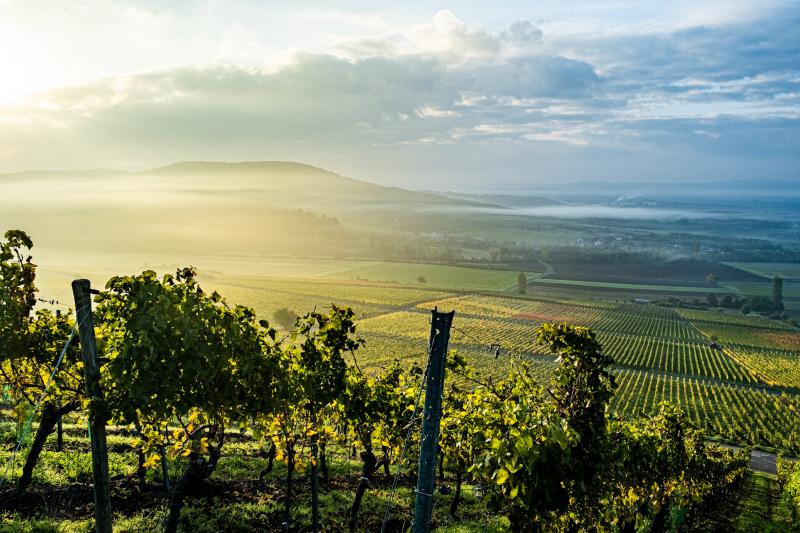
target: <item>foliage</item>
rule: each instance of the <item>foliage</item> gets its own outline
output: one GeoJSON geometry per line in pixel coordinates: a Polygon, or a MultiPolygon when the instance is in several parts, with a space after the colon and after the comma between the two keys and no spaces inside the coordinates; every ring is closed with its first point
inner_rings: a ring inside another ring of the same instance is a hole
{"type": "Polygon", "coordinates": [[[526,276],[524,272],[519,272],[517,280],[517,289],[518,293],[522,294],[526,293],[527,287],[527,280],[526,276]]]}
{"type": "Polygon", "coordinates": [[[77,344],[72,344],[60,358],[74,325],[71,314],[54,313],[49,310],[34,311],[37,290],[35,286],[36,266],[28,253],[33,246],[31,239],[23,231],[11,230],[5,233],[5,241],[0,243],[0,387],[10,395],[15,407],[15,414],[20,424],[27,415],[28,409],[41,400],[41,409],[35,414],[40,423],[18,485],[20,492],[26,489],[45,440],[52,431],[59,417],[80,407],[84,397],[83,368],[77,344]],[[57,364],[60,370],[54,373],[57,364]]]}
{"type": "Polygon", "coordinates": [[[102,330],[101,338],[109,363],[106,368],[104,384],[109,406],[116,420],[123,424],[141,423],[147,429],[162,430],[170,421],[191,415],[196,430],[180,432],[179,447],[187,455],[186,446],[200,442],[203,426],[221,427],[231,420],[239,420],[251,413],[267,411],[275,400],[273,390],[277,368],[275,330],[260,327],[251,309],[239,306],[229,308],[217,293],[205,294],[197,283],[194,269],[184,268],[159,280],[153,271],[145,271],[141,275],[114,277],[106,285],[107,290],[97,297],[99,305],[96,313],[102,330]]]}
{"type": "Polygon", "coordinates": [[[791,511],[794,526],[800,528],[800,461],[794,461],[781,458],[778,462],[778,480],[783,491],[783,497],[789,504],[791,511]]]}
{"type": "Polygon", "coordinates": [[[607,445],[606,422],[606,413],[615,388],[614,376],[609,372],[613,359],[604,353],[593,331],[587,328],[563,324],[544,323],[537,330],[537,342],[558,355],[558,366],[549,390],[559,414],[564,418],[581,443],[573,452],[573,459],[570,464],[567,479],[573,483],[574,495],[580,504],[594,509],[598,504],[596,500],[602,476],[602,458],[607,445]]]}
{"type": "Polygon", "coordinates": [[[735,452],[707,444],[704,432],[691,427],[685,415],[679,408],[666,403],[661,405],[657,415],[630,421],[616,421],[611,423],[609,452],[605,458],[613,467],[609,480],[613,486],[604,514],[605,520],[612,524],[636,526],[648,521],[661,522],[661,529],[670,506],[681,508],[701,502],[703,498],[737,481],[746,473],[750,450],[735,452]]]}
{"type": "Polygon", "coordinates": [[[287,477],[286,522],[290,521],[292,471],[303,468],[310,462],[312,466],[312,495],[315,517],[317,502],[317,467],[319,445],[324,446],[328,438],[335,436],[335,431],[330,423],[336,408],[335,403],[345,393],[347,365],[344,358],[345,354],[355,352],[363,341],[355,335],[355,313],[349,308],[332,305],[328,314],[312,312],[298,319],[290,335],[290,344],[280,349],[279,360],[282,371],[278,397],[282,400],[276,410],[269,409],[258,414],[258,434],[270,435],[277,452],[276,458],[286,463],[290,467],[287,477]]]}
{"type": "Polygon", "coordinates": [[[772,293],[772,301],[773,305],[776,310],[784,310],[783,297],[783,278],[779,276],[775,276],[773,280],[772,293]]]}
{"type": "Polygon", "coordinates": [[[545,401],[544,391],[527,370],[525,365],[513,370],[508,378],[495,386],[480,386],[465,398],[465,416],[461,423],[469,424],[468,437],[464,445],[478,450],[469,471],[485,481],[489,489],[491,505],[508,516],[514,531],[530,531],[540,529],[556,514],[565,511],[569,503],[569,494],[562,481],[569,466],[571,450],[577,442],[577,435],[559,414],[552,403],[545,401]]]}
{"type": "Polygon", "coordinates": [[[136,276],[113,277],[98,298],[97,316],[102,328],[102,340],[109,362],[105,370],[103,385],[111,415],[119,423],[135,427],[141,436],[140,447],[147,457],[141,467],[157,466],[167,441],[172,441],[171,454],[188,458],[188,465],[172,492],[169,516],[165,527],[168,532],[176,530],[185,494],[213,472],[220,457],[227,427],[231,422],[243,424],[256,413],[274,410],[277,369],[275,330],[257,322],[253,311],[242,306],[228,307],[218,293],[207,294],[198,286],[193,268],[184,268],[159,280],[152,270],[136,276]],[[168,424],[175,421],[181,426],[165,436],[168,424]]]}
{"type": "Polygon", "coordinates": [[[413,366],[406,373],[396,361],[377,376],[368,376],[352,366],[348,372],[346,390],[337,402],[338,416],[345,428],[344,435],[354,448],[361,448],[360,457],[362,464],[361,477],[357,486],[354,502],[350,510],[349,526],[351,531],[356,529],[358,515],[362,499],[376,471],[382,466],[387,466],[392,459],[401,457],[401,447],[407,432],[407,425],[411,414],[414,410],[419,377],[422,373],[420,367],[413,366]],[[375,452],[378,444],[384,452],[379,459],[375,452]]]}
{"type": "Polygon", "coordinates": [[[50,387],[45,391],[45,385],[74,326],[70,313],[57,315],[49,310],[34,311],[37,290],[34,283],[36,266],[28,252],[34,244],[23,231],[11,230],[5,233],[5,242],[0,242],[0,375],[3,387],[9,387],[15,399],[32,405],[45,392],[45,402],[70,404],[79,401],[83,393],[83,372],[79,352],[74,345],[66,353],[61,365],[61,371],[55,375],[50,387]]]}

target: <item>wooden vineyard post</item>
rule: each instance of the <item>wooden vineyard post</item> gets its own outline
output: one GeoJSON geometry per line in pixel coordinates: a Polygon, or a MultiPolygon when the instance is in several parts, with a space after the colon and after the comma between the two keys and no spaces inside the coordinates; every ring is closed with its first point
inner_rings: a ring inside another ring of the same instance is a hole
{"type": "Polygon", "coordinates": [[[95,516],[95,529],[97,533],[112,533],[112,519],[109,486],[109,474],[105,424],[106,418],[100,382],[100,372],[91,306],[91,292],[89,280],[81,279],[72,282],[81,349],[85,378],[85,389],[89,404],[89,424],[92,453],[92,461],[94,488],[95,516]]]}
{"type": "Polygon", "coordinates": [[[444,388],[444,380],[445,362],[450,329],[455,312],[442,313],[434,309],[432,313],[429,362],[426,383],[417,484],[415,492],[414,533],[426,533],[430,531],[431,523],[437,449],[442,408],[442,396],[444,388]]]}
{"type": "MultiPolygon", "coordinates": [[[[57,451],[62,453],[63,449],[63,415],[59,414],[57,422],[57,451]]],[[[61,317],[61,311],[56,309],[56,317],[59,318],[61,317]]],[[[56,365],[58,360],[57,356],[54,361],[54,365],[56,365]]],[[[60,408],[60,404],[58,407],[60,408]]]]}

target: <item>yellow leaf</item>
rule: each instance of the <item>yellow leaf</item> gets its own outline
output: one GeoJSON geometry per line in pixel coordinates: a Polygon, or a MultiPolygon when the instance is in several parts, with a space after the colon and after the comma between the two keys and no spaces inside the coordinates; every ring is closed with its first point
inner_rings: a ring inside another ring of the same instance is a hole
{"type": "Polygon", "coordinates": [[[496,483],[499,485],[503,485],[507,481],[509,476],[509,472],[506,469],[502,468],[497,471],[496,479],[496,483]]]}

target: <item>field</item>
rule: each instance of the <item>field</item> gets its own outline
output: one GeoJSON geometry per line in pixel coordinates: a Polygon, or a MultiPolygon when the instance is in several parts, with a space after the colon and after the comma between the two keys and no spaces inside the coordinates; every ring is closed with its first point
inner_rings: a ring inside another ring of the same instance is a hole
{"type": "MultiPolygon", "coordinates": [[[[800,451],[800,331],[783,322],[729,312],[671,308],[631,302],[631,298],[661,290],[697,292],[699,287],[626,285],[620,292],[617,284],[599,282],[597,289],[571,280],[563,285],[530,283],[527,295],[515,293],[516,272],[435,265],[327,260],[296,261],[252,258],[241,263],[212,257],[206,262],[219,268],[199,272],[204,290],[217,290],[230,302],[253,307],[261,318],[271,319],[276,310],[285,306],[297,314],[335,304],[351,306],[358,314],[358,333],[366,340],[353,359],[366,373],[399,360],[404,366],[425,361],[431,308],[456,311],[449,347],[468,358],[479,381],[504,375],[512,364],[525,360],[538,380],[546,383],[556,367],[556,358],[536,344],[535,328],[544,321],[567,322],[594,328],[607,353],[615,359],[613,371],[619,388],[611,403],[612,414],[626,419],[654,413],[662,400],[680,404],[695,425],[705,428],[709,437],[741,445],[754,445],[796,454],[800,451]]],[[[183,514],[184,531],[277,530],[282,520],[281,499],[286,470],[281,462],[261,481],[256,480],[267,459],[248,433],[234,434],[202,498],[192,498],[183,514]]],[[[64,452],[57,452],[52,437],[34,474],[34,489],[25,505],[5,508],[0,503],[0,531],[84,531],[91,527],[91,464],[85,419],[70,418],[65,425],[64,452]],[[42,500],[50,511],[42,514],[42,500]]],[[[112,491],[118,531],[158,530],[166,510],[166,494],[157,470],[148,472],[148,488],[142,493],[133,479],[137,464],[130,436],[121,428],[112,428],[109,438],[112,491]]],[[[723,523],[731,530],[744,531],[753,524],[786,524],[785,510],[779,505],[773,480],[753,473],[731,504],[730,514],[715,512],[708,518],[711,530],[723,523]],[[757,507],[755,499],[767,494],[771,505],[757,507]]],[[[321,511],[330,530],[344,530],[353,488],[358,482],[361,463],[348,450],[332,447],[329,458],[330,480],[322,494],[321,511]]],[[[438,495],[434,516],[442,532],[500,531],[509,526],[505,519],[488,513],[477,488],[467,486],[458,519],[446,514],[450,496],[438,495]]],[[[398,531],[409,515],[414,496],[407,481],[392,496],[390,475],[376,474],[362,506],[364,530],[378,530],[388,498],[395,499],[391,531],[398,531]]],[[[69,271],[50,267],[42,270],[43,299],[55,293],[62,302],[68,302],[69,271]]],[[[7,409],[0,416],[0,461],[6,462],[19,431],[7,409]]],[[[292,514],[298,523],[310,522],[308,483],[299,482],[292,514]]],[[[101,262],[84,265],[97,286],[115,265],[101,262]]],[[[168,465],[172,477],[184,466],[179,462],[168,465]]],[[[164,272],[170,265],[146,264],[164,272]]],[[[17,461],[13,476],[18,476],[22,465],[17,461]]]]}
{"type": "MultiPolygon", "coordinates": [[[[744,296],[771,296],[772,286],[772,281],[767,282],[738,282],[724,283],[723,285],[744,296]]],[[[794,281],[784,281],[783,290],[784,300],[791,300],[800,299],[800,282],[794,281]]]]}
{"type": "Polygon", "coordinates": [[[704,287],[652,284],[628,283],[623,283],[596,281],[589,281],[564,279],[540,278],[532,281],[534,283],[562,285],[570,285],[592,287],[620,290],[659,291],[677,293],[719,293],[730,292],[725,289],[720,287],[704,287]]]}
{"type": "Polygon", "coordinates": [[[775,276],[781,276],[788,280],[800,280],[800,263],[771,263],[767,262],[763,263],[731,262],[727,264],[733,267],[755,275],[771,279],[775,276]]]}
{"type": "MultiPolygon", "coordinates": [[[[114,275],[129,274],[151,269],[160,273],[173,271],[180,266],[194,265],[203,278],[214,284],[231,285],[263,284],[272,278],[280,282],[264,285],[264,289],[293,293],[303,292],[291,290],[287,285],[301,279],[308,283],[319,280],[351,286],[350,281],[365,285],[371,283],[398,285],[397,290],[409,295],[409,290],[435,288],[454,290],[503,290],[516,285],[518,272],[486,268],[431,264],[315,258],[297,258],[262,256],[235,256],[192,254],[172,254],[175,260],[163,262],[163,256],[137,253],[87,254],[55,249],[35,249],[39,269],[37,281],[42,296],[68,302],[71,296],[69,285],[72,279],[84,277],[90,279],[95,286],[103,286],[108,278],[114,275]],[[417,279],[421,276],[426,280],[422,283],[417,279]]],[[[312,294],[324,296],[324,291],[312,290],[312,294]]],[[[528,272],[529,278],[537,277],[538,272],[528,272]]]]}
{"type": "Polygon", "coordinates": [[[761,277],[763,281],[740,281],[722,280],[721,284],[731,291],[742,296],[764,296],[771,297],[772,291],[772,281],[775,276],[780,276],[784,278],[783,288],[784,304],[787,310],[796,316],[800,309],[800,263],[752,263],[732,262],[727,264],[740,270],[761,277]]]}
{"type": "MultiPolygon", "coordinates": [[[[516,284],[518,272],[514,271],[494,270],[478,268],[425,264],[376,262],[356,266],[352,268],[335,272],[328,276],[335,279],[360,280],[368,280],[408,284],[419,284],[418,279],[421,276],[425,278],[424,284],[436,287],[455,289],[473,289],[500,290],[508,288],[516,284]]],[[[536,274],[528,272],[529,276],[536,274]]]]}
{"type": "Polygon", "coordinates": [[[587,269],[585,262],[550,262],[555,272],[553,277],[558,279],[626,284],[661,285],[675,286],[676,285],[703,288],[710,288],[706,276],[713,271],[723,282],[760,281],[761,274],[727,264],[685,260],[674,261],[650,262],[645,264],[620,262],[596,263],[587,269]]]}

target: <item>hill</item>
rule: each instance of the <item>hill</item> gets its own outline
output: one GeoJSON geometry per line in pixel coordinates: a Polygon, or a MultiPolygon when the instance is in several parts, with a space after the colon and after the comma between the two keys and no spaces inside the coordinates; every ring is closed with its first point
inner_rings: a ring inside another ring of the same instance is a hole
{"type": "Polygon", "coordinates": [[[286,207],[321,209],[340,212],[368,207],[402,206],[412,208],[416,206],[440,206],[479,205],[479,202],[450,198],[434,193],[413,191],[405,189],[380,185],[343,176],[337,173],[302,163],[278,161],[260,161],[231,163],[221,162],[182,162],[145,171],[141,175],[151,177],[193,179],[208,186],[215,182],[229,190],[239,187],[247,190],[248,194],[263,193],[266,201],[286,207]]]}
{"type": "Polygon", "coordinates": [[[214,162],[182,162],[137,173],[109,170],[71,171],[35,171],[0,175],[0,224],[6,228],[12,227],[24,229],[37,238],[42,247],[113,252],[169,252],[173,257],[184,253],[273,255],[277,254],[330,255],[364,255],[363,243],[369,240],[365,232],[394,232],[396,216],[413,216],[414,212],[445,210],[458,211],[469,206],[489,205],[470,200],[450,198],[437,194],[384,186],[350,178],[313,166],[292,162],[267,161],[234,163],[214,162]]]}

